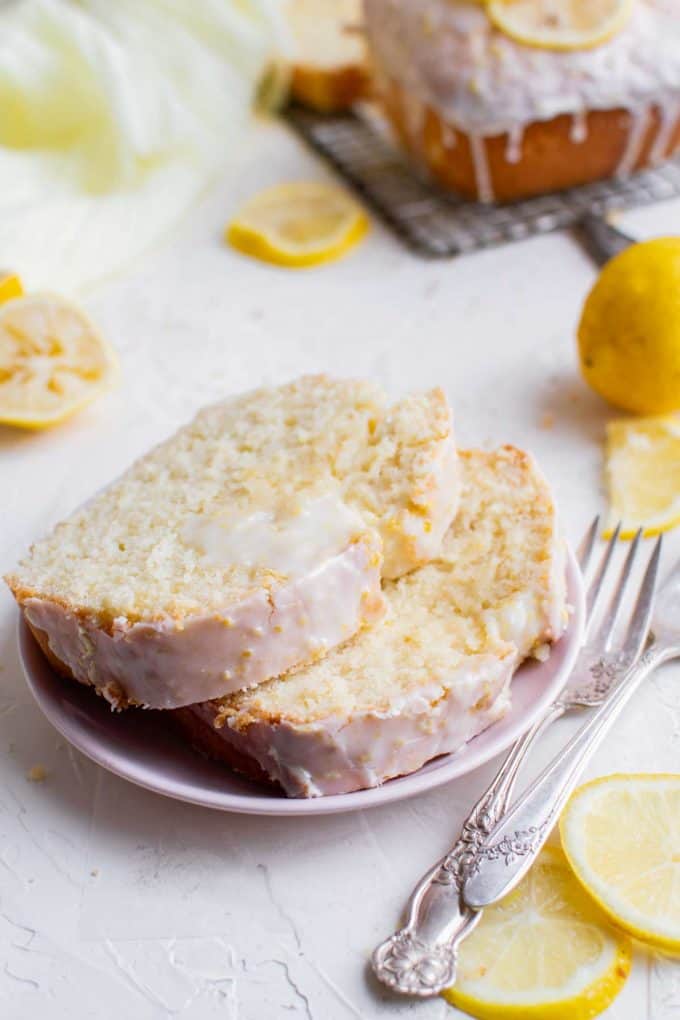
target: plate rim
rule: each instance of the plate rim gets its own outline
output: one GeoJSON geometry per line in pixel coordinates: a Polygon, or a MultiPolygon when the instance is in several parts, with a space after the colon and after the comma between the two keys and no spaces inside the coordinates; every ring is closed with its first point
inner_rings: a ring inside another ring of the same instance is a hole
{"type": "MultiPolygon", "coordinates": [[[[196,788],[175,779],[171,790],[161,781],[154,782],[135,768],[136,758],[129,759],[132,767],[125,768],[118,764],[119,757],[104,745],[99,753],[96,745],[80,738],[81,729],[72,718],[60,713],[53,700],[44,695],[40,683],[34,677],[30,657],[37,652],[44,660],[45,667],[55,673],[45,658],[20,611],[17,629],[19,657],[26,682],[40,710],[60,735],[95,764],[136,785],[162,796],[214,810],[242,814],[287,817],[334,814],[376,807],[407,799],[463,777],[503,752],[532,726],[541,712],[556,696],[566,683],[581,647],[585,622],[585,601],[582,575],[571,547],[566,543],[567,600],[572,610],[568,627],[560,641],[567,641],[566,652],[556,672],[558,682],[548,685],[545,691],[507,730],[500,743],[467,762],[460,751],[440,756],[438,768],[427,770],[428,762],[414,773],[394,778],[376,787],[347,793],[304,799],[281,797],[280,793],[264,796],[229,792],[200,794],[196,788]]],[[[466,749],[507,720],[507,715],[465,745],[466,749]]],[[[72,682],[59,677],[64,684],[72,682]]]]}

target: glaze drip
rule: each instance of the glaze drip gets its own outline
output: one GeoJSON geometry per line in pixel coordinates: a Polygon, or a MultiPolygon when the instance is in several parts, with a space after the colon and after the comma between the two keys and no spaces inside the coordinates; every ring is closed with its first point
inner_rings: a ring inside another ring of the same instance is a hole
{"type": "Polygon", "coordinates": [[[680,96],[674,96],[669,100],[659,105],[660,121],[659,129],[650,154],[650,163],[657,166],[666,156],[671,140],[680,116],[680,96]]]}
{"type": "Polygon", "coordinates": [[[474,168],[477,194],[480,202],[489,204],[495,200],[486,151],[485,139],[478,135],[470,135],[470,145],[474,168]]]}
{"type": "Polygon", "coordinates": [[[617,176],[622,177],[629,176],[634,170],[640,157],[643,143],[649,122],[649,109],[647,105],[642,104],[629,110],[630,122],[628,138],[617,172],[617,176]]]}

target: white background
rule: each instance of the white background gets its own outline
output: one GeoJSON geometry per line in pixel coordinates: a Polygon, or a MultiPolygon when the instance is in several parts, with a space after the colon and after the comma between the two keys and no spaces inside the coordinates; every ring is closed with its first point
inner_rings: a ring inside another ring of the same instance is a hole
{"type": "MultiPolygon", "coordinates": [[[[16,610],[5,589],[0,592],[0,1017],[4,1020],[134,1020],[263,1020],[401,1017],[430,1020],[458,1015],[441,1000],[418,1004],[382,995],[366,974],[369,950],[396,926],[400,909],[416,879],[454,841],[461,819],[494,770],[494,765],[420,798],[380,809],[336,817],[282,820],[220,814],[159,798],[105,773],[64,744],[35,707],[20,674],[15,643],[16,610]],[[44,783],[31,783],[26,774],[38,763],[48,771],[44,783]]],[[[8,569],[27,544],[206,402],[235,391],[313,371],[372,376],[395,394],[442,383],[452,400],[460,443],[486,447],[510,441],[533,449],[557,492],[567,534],[575,541],[601,503],[602,428],[611,411],[578,380],[574,348],[575,324],[595,269],[569,234],[555,235],[448,262],[426,262],[408,253],[376,224],[367,242],[343,262],[296,274],[258,264],[230,252],[220,241],[222,225],[239,200],[265,184],[326,173],[282,127],[259,125],[245,141],[238,173],[212,191],[164,246],[85,298],[87,307],[120,353],[124,375],[120,389],[72,422],[50,433],[28,435],[0,429],[0,571],[8,569]]],[[[592,775],[637,770],[680,771],[680,671],[670,667],[655,675],[629,706],[589,770],[592,775]]],[[[638,952],[627,987],[607,1015],[612,1020],[675,1020],[680,1017],[680,966],[638,952]]],[[[623,225],[641,238],[680,230],[680,202],[624,216],[623,225]]],[[[535,757],[537,767],[577,723],[563,720],[535,757]]],[[[666,546],[665,567],[680,553],[680,543],[675,535],[666,546]]]]}

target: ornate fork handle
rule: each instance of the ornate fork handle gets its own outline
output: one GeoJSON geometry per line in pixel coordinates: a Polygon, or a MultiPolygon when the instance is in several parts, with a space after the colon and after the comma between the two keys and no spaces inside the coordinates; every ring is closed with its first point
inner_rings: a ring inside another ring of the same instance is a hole
{"type": "Polygon", "coordinates": [[[462,892],[465,903],[476,911],[499,900],[516,886],[530,868],[552,829],[586,764],[625,704],[645,678],[673,652],[662,645],[653,642],[634,668],[630,669],[609,697],[559,754],[476,847],[474,860],[467,860],[462,892]]]}
{"type": "Polygon", "coordinates": [[[458,948],[460,942],[478,922],[481,915],[465,906],[459,895],[469,867],[474,864],[479,849],[507,807],[521,765],[534,742],[545,727],[565,711],[560,704],[554,704],[513,746],[493,781],[472,810],[464,824],[459,838],[449,853],[428,872],[414,890],[408,905],[406,925],[375,949],[371,962],[376,976],[395,991],[422,997],[435,995],[455,982],[458,948]]]}
{"type": "Polygon", "coordinates": [[[464,823],[459,838],[449,853],[441,860],[432,881],[441,884],[455,884],[459,892],[476,860],[479,849],[484,843],[506,809],[521,767],[535,741],[553,721],[566,711],[560,702],[554,702],[524,735],[517,740],[508,754],[494,780],[473,808],[464,823]]]}

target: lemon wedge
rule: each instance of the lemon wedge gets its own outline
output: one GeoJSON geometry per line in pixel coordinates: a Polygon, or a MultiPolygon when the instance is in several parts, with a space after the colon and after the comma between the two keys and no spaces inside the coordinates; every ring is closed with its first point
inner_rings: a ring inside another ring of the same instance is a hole
{"type": "Polygon", "coordinates": [[[22,296],[24,292],[22,283],[20,278],[17,274],[10,272],[4,272],[0,271],[0,305],[4,303],[22,296]]]}
{"type": "Polygon", "coordinates": [[[247,202],[227,228],[226,237],[232,246],[242,252],[265,261],[292,268],[313,266],[339,258],[360,241],[367,232],[368,220],[361,206],[342,190],[332,185],[319,182],[297,182],[274,187],[257,195],[247,202]]]}
{"type": "Polygon", "coordinates": [[[563,853],[557,847],[546,847],[527,876],[511,894],[498,904],[486,909],[477,928],[461,946],[456,986],[443,993],[449,1003],[481,1020],[563,1020],[584,1020],[606,1009],[619,993],[630,971],[632,950],[629,938],[613,929],[574,877],[563,853]]]}
{"type": "Polygon", "coordinates": [[[18,298],[0,306],[0,424],[35,429],[50,427],[66,419],[87,404],[112,383],[117,374],[117,363],[114,354],[82,311],[58,296],[47,294],[39,294],[18,298]]]}
{"type": "Polygon", "coordinates": [[[487,5],[487,13],[493,24],[506,35],[524,45],[540,48],[562,50],[589,49],[605,43],[626,25],[631,15],[633,7],[633,0],[491,0],[487,5]]]}
{"type": "Polygon", "coordinates": [[[672,415],[609,422],[606,431],[606,464],[605,471],[610,505],[606,537],[610,535],[617,522],[623,521],[621,537],[629,539],[642,527],[646,536],[652,536],[668,530],[680,523],[680,418],[672,415]]]}
{"type": "Polygon", "coordinates": [[[563,845],[572,868],[589,893],[616,924],[641,940],[674,955],[680,955],[680,775],[650,774],[627,775],[621,774],[603,777],[581,786],[572,796],[563,814],[560,824],[563,845]]]}

